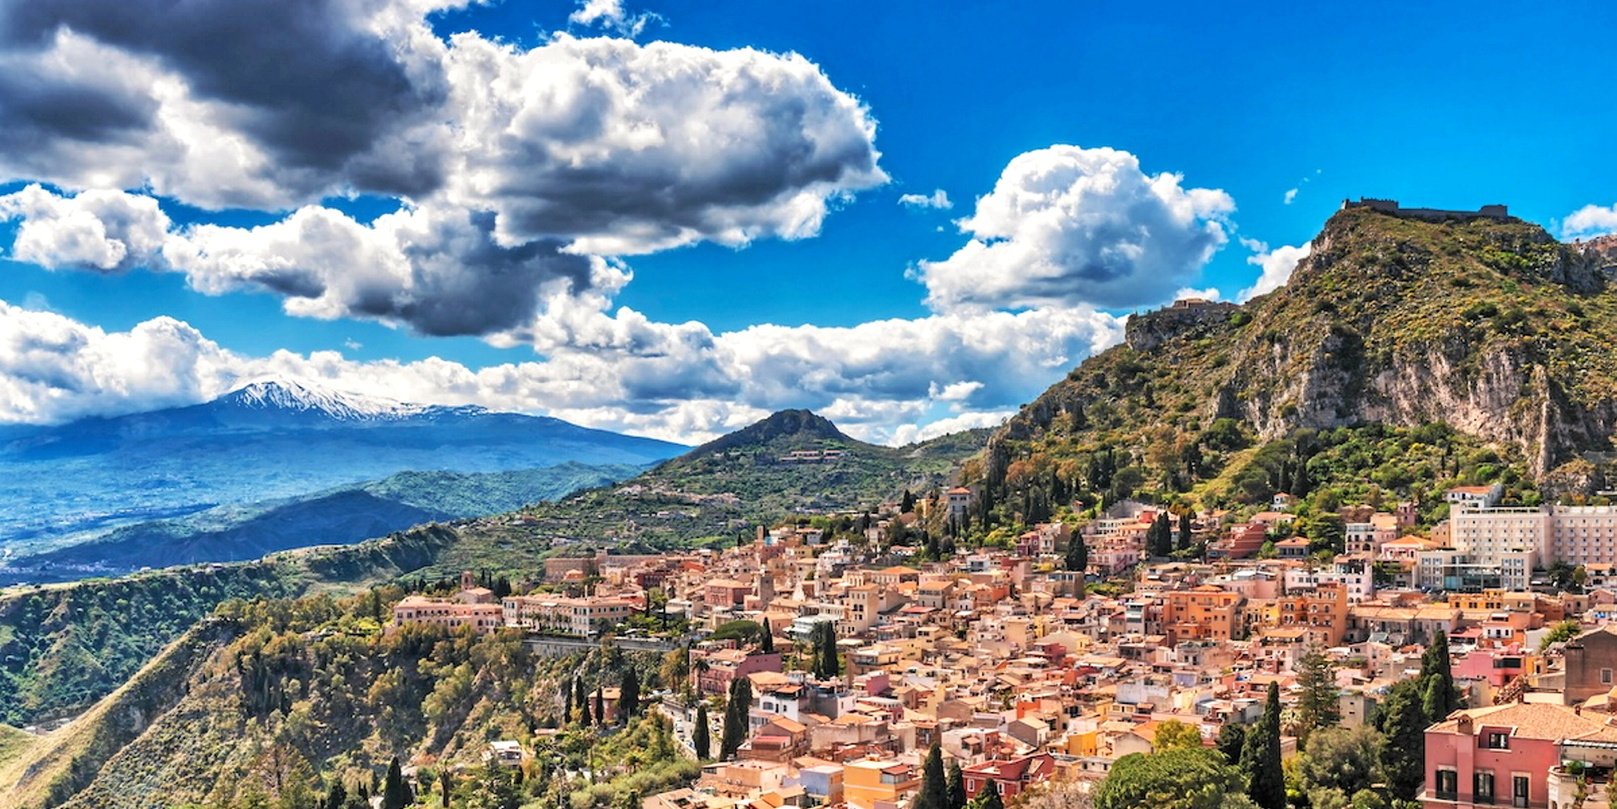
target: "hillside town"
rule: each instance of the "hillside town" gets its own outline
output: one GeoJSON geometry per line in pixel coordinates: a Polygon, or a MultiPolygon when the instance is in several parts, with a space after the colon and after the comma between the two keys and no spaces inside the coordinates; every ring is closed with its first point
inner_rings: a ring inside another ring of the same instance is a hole
{"type": "MultiPolygon", "coordinates": [[[[604,641],[663,651],[688,678],[646,699],[669,718],[687,754],[705,763],[692,786],[643,797],[643,809],[705,809],[846,806],[855,809],[930,808],[926,783],[933,756],[949,769],[950,789],[1006,801],[1059,789],[1090,800],[1121,758],[1190,745],[1243,761],[1268,722],[1280,757],[1374,732],[1384,786],[1423,806],[1601,807],[1617,756],[1617,625],[1608,624],[1617,607],[1617,509],[1604,506],[1502,507],[1498,486],[1462,486],[1446,492],[1447,519],[1418,530],[1415,503],[1343,507],[1335,536],[1298,536],[1287,494],[1239,521],[1225,511],[1177,514],[1128,500],[1085,518],[1035,525],[1006,544],[945,552],[910,531],[937,509],[964,514],[974,493],[961,487],[841,519],[853,535],[806,520],[764,528],[732,548],[646,556],[593,555],[548,558],[527,592],[498,594],[467,573],[451,597],[408,596],[392,608],[393,627],[421,623],[482,633],[513,632],[556,654],[604,641]],[[1397,746],[1399,732],[1415,734],[1424,744],[1397,746]],[[724,721],[739,698],[745,714],[724,721]]],[[[617,713],[621,691],[609,688],[595,710],[617,713]]]]}

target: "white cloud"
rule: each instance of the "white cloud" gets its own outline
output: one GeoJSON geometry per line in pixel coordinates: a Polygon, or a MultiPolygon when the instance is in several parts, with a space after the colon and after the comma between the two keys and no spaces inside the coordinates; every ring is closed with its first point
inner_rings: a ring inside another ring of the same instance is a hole
{"type": "Polygon", "coordinates": [[[951,209],[953,205],[946,192],[942,189],[935,189],[931,195],[907,193],[900,196],[899,203],[904,206],[945,210],[951,209]]]}
{"type": "Polygon", "coordinates": [[[1281,246],[1271,250],[1265,242],[1243,238],[1240,243],[1255,254],[1247,258],[1247,263],[1261,268],[1260,274],[1252,286],[1241,291],[1237,297],[1237,301],[1244,302],[1254,297],[1271,292],[1286,284],[1299,263],[1311,253],[1311,242],[1298,246],[1281,246]]]}
{"type": "MultiPolygon", "coordinates": [[[[492,213],[501,246],[553,240],[581,254],[632,255],[709,240],[737,246],[758,238],[799,238],[817,233],[831,200],[886,182],[874,144],[875,124],[862,102],[834,86],[817,65],[799,55],[560,35],[529,49],[467,33],[442,41],[423,19],[434,8],[465,5],[466,0],[245,0],[192,3],[176,14],[166,0],[36,0],[25,14],[0,15],[0,180],[35,180],[70,189],[137,188],[203,208],[292,209],[336,194],[369,193],[408,200],[416,206],[492,213]]],[[[596,24],[633,24],[620,5],[593,0],[578,11],[596,24]]]]}
{"type": "Polygon", "coordinates": [[[455,36],[449,55],[450,104],[459,127],[448,195],[459,206],[497,213],[496,235],[502,245],[549,238],[567,241],[570,251],[603,255],[641,254],[706,240],[737,247],[762,237],[800,238],[817,234],[831,198],[886,182],[873,145],[876,125],[861,102],[835,88],[817,66],[797,54],[776,55],[750,49],[720,51],[662,42],[639,45],[625,40],[560,38],[526,51],[468,34],[455,36]]]}
{"type": "Polygon", "coordinates": [[[1287,205],[1291,205],[1294,201],[1298,194],[1300,189],[1295,187],[1285,191],[1283,198],[1283,204],[1287,205]]]}
{"type": "Polygon", "coordinates": [[[630,38],[638,37],[652,21],[661,20],[659,16],[651,13],[629,14],[625,11],[621,0],[580,0],[578,8],[569,15],[568,21],[573,24],[584,26],[597,25],[630,38]]]}
{"type": "Polygon", "coordinates": [[[558,242],[536,242],[506,248],[495,243],[491,218],[453,209],[407,208],[363,224],[332,208],[307,206],[274,223],[250,228],[203,224],[174,229],[152,197],[113,191],[89,191],[66,197],[32,185],[0,199],[0,219],[20,219],[14,256],[49,268],[78,267],[109,271],[137,266],[184,273],[192,289],[215,295],[246,288],[280,294],[289,314],[327,319],[353,317],[405,324],[428,335],[486,335],[509,342],[526,338],[538,321],[571,306],[598,312],[630,278],[625,268],[600,258],[562,253],[558,242]]]}
{"type": "Polygon", "coordinates": [[[1210,287],[1203,289],[1185,287],[1176,291],[1173,297],[1174,301],[1192,298],[1197,298],[1212,301],[1218,301],[1222,299],[1222,293],[1217,287],[1210,287]]]}
{"type": "MultiPolygon", "coordinates": [[[[851,327],[761,326],[714,335],[699,324],[633,324],[619,327],[639,341],[645,353],[559,349],[546,359],[474,369],[438,357],[415,362],[349,360],[336,351],[251,357],[224,349],[184,323],[166,317],[147,321],[126,332],[107,332],[52,313],[32,312],[0,301],[0,421],[55,422],[90,414],[108,415],[207,400],[250,378],[282,376],[308,380],[337,389],[418,402],[453,404],[471,402],[498,409],[545,413],[586,425],[689,441],[704,440],[785,407],[810,407],[835,419],[853,435],[881,442],[905,441],[943,429],[929,425],[979,424],[998,419],[1085,356],[1118,342],[1122,322],[1092,310],[1046,310],[879,321],[851,327]]],[[[644,321],[637,313],[620,309],[614,321],[644,321]]]]}
{"type": "Polygon", "coordinates": [[[1586,205],[1569,215],[1562,223],[1561,231],[1564,238],[1587,238],[1617,232],[1617,204],[1607,207],[1590,204],[1586,205]]]}
{"type": "Polygon", "coordinates": [[[66,267],[108,271],[123,270],[148,259],[160,249],[171,223],[153,198],[113,191],[87,191],[71,197],[59,196],[34,184],[0,198],[0,220],[21,220],[11,251],[11,258],[55,269],[66,267]]]}
{"type": "Polygon", "coordinates": [[[1016,410],[1004,410],[962,414],[933,421],[923,425],[909,424],[903,425],[893,432],[886,443],[894,445],[910,444],[935,438],[951,433],[974,429],[997,427],[1014,414],[1016,410]]]}
{"type": "Polygon", "coordinates": [[[973,238],[945,261],[921,261],[915,274],[928,290],[927,303],[935,309],[1023,307],[1085,303],[1109,308],[1159,303],[1196,275],[1227,239],[1226,217],[1234,210],[1234,201],[1222,190],[1182,187],[1179,174],[1143,174],[1136,156],[1124,151],[1061,145],[1024,153],[1009,162],[991,193],[978,199],[974,213],[958,223],[973,238]]]}

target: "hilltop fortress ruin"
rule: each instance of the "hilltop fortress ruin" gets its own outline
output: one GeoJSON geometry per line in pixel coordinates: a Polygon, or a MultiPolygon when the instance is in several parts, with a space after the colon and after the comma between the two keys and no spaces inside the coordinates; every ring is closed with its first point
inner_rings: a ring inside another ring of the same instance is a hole
{"type": "Polygon", "coordinates": [[[1484,218],[1505,221],[1513,219],[1508,212],[1507,206],[1502,204],[1484,205],[1474,211],[1436,209],[1428,208],[1405,208],[1396,200],[1361,197],[1358,201],[1344,200],[1342,208],[1364,208],[1397,216],[1438,221],[1457,219],[1484,218]]]}

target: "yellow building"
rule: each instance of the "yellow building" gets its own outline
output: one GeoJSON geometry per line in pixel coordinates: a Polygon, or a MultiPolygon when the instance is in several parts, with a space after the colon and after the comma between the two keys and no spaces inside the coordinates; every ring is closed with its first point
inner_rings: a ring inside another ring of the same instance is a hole
{"type": "Polygon", "coordinates": [[[914,791],[919,787],[920,775],[914,766],[890,759],[867,759],[849,762],[844,765],[844,801],[857,809],[891,809],[902,796],[914,791]]]}

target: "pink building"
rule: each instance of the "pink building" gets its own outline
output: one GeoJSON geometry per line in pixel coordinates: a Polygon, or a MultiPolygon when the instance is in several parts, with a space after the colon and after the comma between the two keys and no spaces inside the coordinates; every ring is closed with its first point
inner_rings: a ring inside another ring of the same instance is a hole
{"type": "Polygon", "coordinates": [[[1494,688],[1501,688],[1516,677],[1537,671],[1536,656],[1531,653],[1518,650],[1494,649],[1478,649],[1455,659],[1453,666],[1453,674],[1456,679],[1478,679],[1486,681],[1494,688]]]}
{"type": "Polygon", "coordinates": [[[777,652],[770,653],[752,652],[741,649],[719,649],[712,651],[693,650],[691,654],[693,667],[696,671],[698,688],[702,694],[727,694],[731,682],[737,678],[760,672],[782,672],[781,654],[777,652]]]}
{"type": "Polygon", "coordinates": [[[1617,729],[1567,706],[1538,703],[1515,703],[1454,712],[1449,718],[1426,729],[1425,783],[1419,799],[1425,809],[1473,809],[1477,807],[1505,806],[1549,809],[1561,789],[1558,769],[1563,757],[1563,748],[1590,745],[1608,747],[1617,741],[1617,729]]]}

